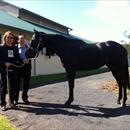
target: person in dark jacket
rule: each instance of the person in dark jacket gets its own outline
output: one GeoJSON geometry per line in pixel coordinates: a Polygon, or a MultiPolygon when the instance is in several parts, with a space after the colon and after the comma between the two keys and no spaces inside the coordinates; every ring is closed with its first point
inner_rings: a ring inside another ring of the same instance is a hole
{"type": "MultiPolygon", "coordinates": [[[[18,83],[18,86],[20,90],[20,85],[22,84],[22,99],[25,104],[30,104],[29,100],[28,99],[28,92],[30,83],[31,73],[31,60],[27,59],[25,55],[26,49],[28,48],[28,44],[26,43],[25,42],[25,38],[24,34],[19,34],[18,37],[18,45],[19,55],[22,60],[24,64],[24,66],[19,68],[18,71],[17,79],[18,83]],[[22,80],[22,83],[21,82],[22,80]]],[[[19,99],[19,95],[18,93],[18,98],[16,99],[19,99]]]]}
{"type": "Polygon", "coordinates": [[[11,31],[7,31],[7,33],[6,31],[3,37],[3,42],[1,46],[0,47],[0,63],[1,79],[1,96],[0,94],[1,98],[0,97],[1,101],[1,107],[4,112],[6,109],[6,94],[8,90],[9,98],[9,104],[10,108],[15,108],[15,105],[16,93],[18,90],[16,83],[16,78],[17,74],[16,76],[17,68],[13,66],[16,65],[18,65],[21,61],[21,60],[19,56],[18,49],[15,45],[14,47],[14,36],[12,32],[11,31]]]}

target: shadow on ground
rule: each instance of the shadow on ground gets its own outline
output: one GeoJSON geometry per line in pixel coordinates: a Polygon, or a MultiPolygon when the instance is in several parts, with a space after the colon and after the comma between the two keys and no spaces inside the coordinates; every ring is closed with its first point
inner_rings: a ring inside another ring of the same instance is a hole
{"type": "MultiPolygon", "coordinates": [[[[53,80],[55,79],[50,79],[49,81],[47,80],[46,82],[44,79],[42,83],[37,83],[31,84],[31,87],[30,88],[40,87],[46,85],[57,83],[68,81],[66,73],[64,73],[65,76],[61,78],[57,79],[53,80]]],[[[76,72],[76,74],[75,79],[79,79],[84,77],[93,76],[91,75],[96,75],[108,72],[109,72],[111,71],[107,68],[102,69],[100,70],[99,68],[99,72],[97,71],[98,72],[94,71],[96,72],[91,71],[87,71],[83,73],[82,71],[82,73],[76,72]]]]}
{"type": "Polygon", "coordinates": [[[33,102],[29,105],[20,104],[18,108],[19,111],[25,111],[31,113],[35,113],[37,115],[42,115],[40,114],[49,115],[54,115],[59,114],[71,116],[78,116],[82,115],[84,116],[99,117],[108,118],[113,117],[117,117],[123,115],[130,115],[130,105],[125,106],[127,107],[110,108],[97,107],[89,106],[74,105],[68,106],[61,104],[47,103],[33,102]]]}
{"type": "Polygon", "coordinates": [[[59,83],[67,81],[67,79],[62,79],[64,80],[59,80],[47,81],[45,83],[45,81],[42,83],[36,83],[31,85],[30,88],[30,89],[35,88],[42,87],[46,85],[52,84],[59,83]]]}

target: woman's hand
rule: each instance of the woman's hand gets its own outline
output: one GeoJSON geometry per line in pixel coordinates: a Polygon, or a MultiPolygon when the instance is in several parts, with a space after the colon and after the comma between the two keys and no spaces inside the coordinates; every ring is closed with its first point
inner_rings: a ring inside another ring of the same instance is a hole
{"type": "Polygon", "coordinates": [[[26,58],[23,60],[24,64],[28,64],[29,62],[30,61],[26,58]]]}
{"type": "Polygon", "coordinates": [[[12,64],[8,62],[5,63],[6,68],[10,67],[12,64]]]}

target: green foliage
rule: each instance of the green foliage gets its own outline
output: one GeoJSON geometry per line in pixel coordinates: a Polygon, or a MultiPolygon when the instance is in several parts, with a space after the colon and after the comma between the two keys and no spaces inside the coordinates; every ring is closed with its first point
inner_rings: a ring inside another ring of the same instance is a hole
{"type": "Polygon", "coordinates": [[[130,55],[130,43],[126,44],[123,44],[123,45],[126,49],[129,55],[130,55]]]}
{"type": "Polygon", "coordinates": [[[4,116],[0,115],[0,130],[21,130],[17,128],[10,123],[8,119],[4,116]]]}
{"type": "Polygon", "coordinates": [[[130,33],[128,36],[129,40],[130,38],[130,33]]]}
{"type": "MultiPolygon", "coordinates": [[[[30,84],[32,85],[30,86],[38,85],[36,84],[41,84],[50,82],[63,81],[67,80],[67,76],[66,73],[61,73],[59,74],[54,74],[46,75],[32,76],[30,84]]],[[[89,71],[78,71],[76,74],[76,78],[87,76],[95,74],[102,73],[110,70],[107,68],[100,68],[102,69],[98,69],[89,71]]]]}
{"type": "Polygon", "coordinates": [[[130,55],[130,38],[130,34],[128,34],[128,31],[124,31],[124,33],[123,33],[125,37],[129,40],[129,43],[128,41],[126,42],[125,40],[121,40],[121,42],[122,42],[124,47],[126,48],[129,55],[130,55]]]}

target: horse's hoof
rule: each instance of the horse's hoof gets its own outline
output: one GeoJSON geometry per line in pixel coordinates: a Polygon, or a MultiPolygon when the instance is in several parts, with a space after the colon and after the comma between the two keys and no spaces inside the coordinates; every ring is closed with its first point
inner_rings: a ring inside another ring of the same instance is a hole
{"type": "Polygon", "coordinates": [[[68,101],[64,104],[68,106],[72,104],[70,103],[72,102],[68,101]]]}
{"type": "Polygon", "coordinates": [[[119,101],[117,101],[117,104],[121,104],[121,102],[119,101]]]}
{"type": "Polygon", "coordinates": [[[121,107],[126,107],[126,104],[125,103],[121,103],[121,107]]]}

